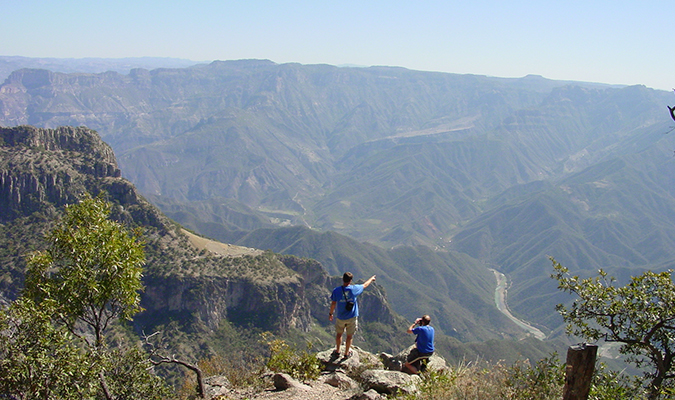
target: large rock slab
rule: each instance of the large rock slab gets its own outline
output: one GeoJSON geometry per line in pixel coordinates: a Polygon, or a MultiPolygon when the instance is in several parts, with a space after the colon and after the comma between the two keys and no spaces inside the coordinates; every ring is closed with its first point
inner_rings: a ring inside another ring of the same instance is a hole
{"type": "Polygon", "coordinates": [[[372,389],[358,395],[355,395],[348,399],[350,400],[386,400],[386,396],[382,395],[381,395],[376,391],[372,389]]]}
{"type": "Polygon", "coordinates": [[[342,353],[338,355],[332,353],[334,349],[327,350],[317,353],[317,358],[324,365],[324,369],[330,371],[343,370],[349,372],[354,371],[364,366],[368,369],[372,369],[382,367],[382,364],[379,358],[373,354],[363,350],[356,346],[351,346],[352,355],[349,357],[345,357],[342,353]]]}
{"type": "Polygon", "coordinates": [[[353,379],[348,376],[343,372],[338,370],[330,372],[322,376],[320,380],[324,383],[343,390],[356,390],[360,388],[360,385],[353,379]]]}
{"type": "Polygon", "coordinates": [[[313,389],[311,387],[300,382],[294,379],[290,375],[283,373],[276,373],[273,377],[273,382],[276,390],[282,391],[290,389],[309,390],[313,389]]]}
{"type": "Polygon", "coordinates": [[[205,388],[205,392],[206,398],[212,398],[225,395],[232,386],[230,382],[226,376],[212,376],[204,379],[205,388]]]}
{"type": "Polygon", "coordinates": [[[417,392],[419,383],[421,382],[421,378],[416,375],[409,375],[399,371],[379,370],[366,370],[361,375],[362,382],[369,388],[373,389],[379,393],[391,394],[402,393],[408,394],[417,392]]]}

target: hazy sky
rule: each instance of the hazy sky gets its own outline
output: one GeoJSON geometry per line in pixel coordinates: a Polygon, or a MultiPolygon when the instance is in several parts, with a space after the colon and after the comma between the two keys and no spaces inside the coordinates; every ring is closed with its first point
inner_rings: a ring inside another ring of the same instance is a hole
{"type": "Polygon", "coordinates": [[[9,56],[76,58],[94,57],[113,58],[150,56],[183,58],[198,61],[225,60],[250,58],[269,59],[277,63],[381,65],[398,66],[419,70],[515,77],[536,74],[549,78],[621,84],[643,84],[649,87],[669,90],[675,86],[675,46],[672,41],[675,30],[675,1],[573,1],[441,1],[407,0],[272,1],[252,0],[229,1],[57,0],[0,0],[0,55],[9,56]]]}

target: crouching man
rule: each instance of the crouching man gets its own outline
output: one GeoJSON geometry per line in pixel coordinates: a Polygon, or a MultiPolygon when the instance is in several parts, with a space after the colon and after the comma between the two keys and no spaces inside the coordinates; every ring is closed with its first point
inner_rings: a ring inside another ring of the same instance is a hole
{"type": "Polygon", "coordinates": [[[416,345],[407,357],[407,361],[402,368],[404,372],[416,374],[424,370],[428,360],[434,352],[434,328],[430,325],[431,319],[429,315],[424,315],[423,317],[419,318],[408,328],[407,333],[411,333],[416,335],[416,345]]]}

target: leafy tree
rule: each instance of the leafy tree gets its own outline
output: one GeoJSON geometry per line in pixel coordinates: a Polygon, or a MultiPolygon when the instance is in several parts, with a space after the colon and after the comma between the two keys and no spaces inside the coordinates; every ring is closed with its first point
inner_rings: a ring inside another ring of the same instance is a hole
{"type": "Polygon", "coordinates": [[[67,207],[63,219],[47,237],[48,248],[31,256],[27,264],[26,284],[21,297],[0,315],[0,377],[0,394],[10,394],[18,398],[91,398],[93,393],[100,395],[101,390],[106,399],[121,398],[161,399],[167,395],[168,389],[162,380],[153,374],[151,360],[137,348],[123,349],[109,349],[104,340],[107,329],[112,322],[118,319],[131,319],[139,310],[142,269],[144,253],[138,232],[131,232],[120,224],[109,219],[111,205],[101,195],[95,198],[87,196],[79,203],[67,207]]]}
{"type": "Polygon", "coordinates": [[[49,249],[34,254],[28,262],[24,295],[35,300],[38,304],[47,303],[56,310],[56,315],[73,333],[86,339],[86,333],[94,333],[94,347],[102,347],[103,334],[110,322],[118,318],[130,320],[140,309],[140,299],[142,268],[145,257],[138,233],[131,233],[120,224],[109,219],[111,204],[100,195],[96,198],[86,197],[79,203],[67,206],[63,220],[47,237],[49,249]],[[78,322],[82,322],[89,332],[79,330],[78,322]]]}
{"type": "Polygon", "coordinates": [[[641,381],[640,377],[630,377],[622,372],[609,369],[604,363],[600,362],[596,366],[592,381],[589,395],[589,399],[598,400],[610,400],[623,399],[640,400],[645,398],[641,385],[641,381]]]}
{"type": "Polygon", "coordinates": [[[10,398],[28,399],[39,398],[85,398],[94,395],[98,381],[97,366],[88,355],[76,346],[71,333],[62,327],[53,325],[51,321],[52,310],[44,307],[38,307],[29,299],[21,298],[0,312],[0,398],[4,395],[10,398]]]}
{"type": "Polygon", "coordinates": [[[653,369],[645,373],[648,382],[647,386],[648,398],[655,399],[665,392],[667,386],[672,384],[675,350],[675,287],[670,270],[659,273],[648,271],[639,276],[632,277],[626,286],[616,286],[615,279],[600,269],[599,276],[582,279],[577,276],[570,276],[568,269],[551,258],[555,272],[551,277],[557,280],[559,290],[578,295],[569,309],[560,303],[557,307],[567,325],[567,332],[594,342],[604,337],[606,341],[621,342],[620,352],[629,356],[628,361],[633,363],[639,368],[649,366],[653,369]]]}

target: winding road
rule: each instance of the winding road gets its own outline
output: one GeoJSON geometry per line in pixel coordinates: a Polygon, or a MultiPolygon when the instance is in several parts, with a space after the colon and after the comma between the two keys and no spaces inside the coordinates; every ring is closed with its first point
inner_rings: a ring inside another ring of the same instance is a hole
{"type": "Polygon", "coordinates": [[[507,281],[506,276],[497,270],[491,269],[495,275],[497,281],[497,285],[495,291],[495,304],[499,311],[500,311],[520,327],[526,330],[536,338],[542,340],[546,338],[546,336],[542,331],[526,322],[519,319],[513,316],[508,309],[506,300],[507,286],[507,281]]]}

